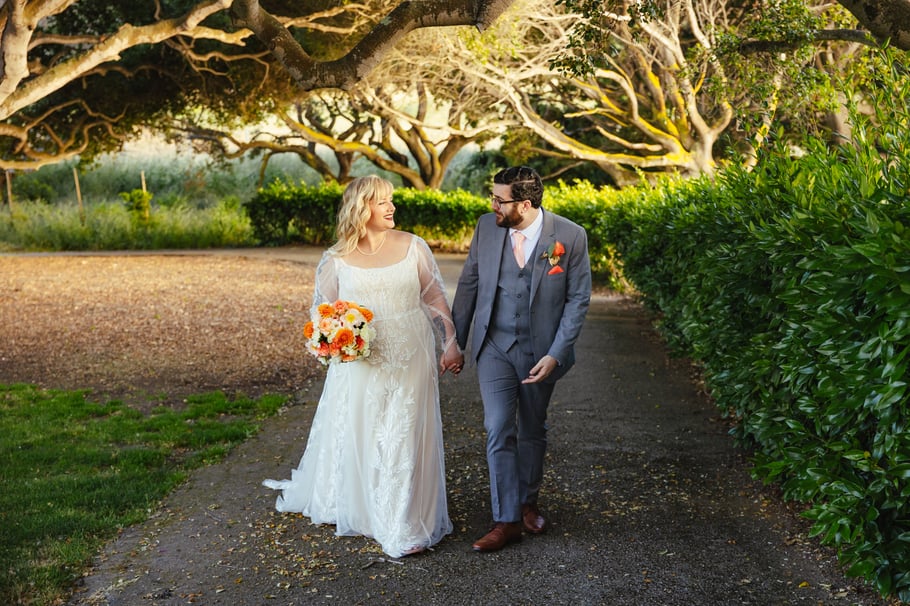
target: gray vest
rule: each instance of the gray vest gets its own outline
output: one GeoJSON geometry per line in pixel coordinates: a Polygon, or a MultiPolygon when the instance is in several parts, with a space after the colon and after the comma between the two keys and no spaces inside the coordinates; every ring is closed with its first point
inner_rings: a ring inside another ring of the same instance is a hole
{"type": "Polygon", "coordinates": [[[502,351],[506,353],[516,342],[525,353],[532,353],[530,334],[530,299],[532,264],[528,263],[523,269],[519,267],[514,257],[511,246],[511,239],[506,237],[500,267],[496,298],[487,337],[502,351]]]}

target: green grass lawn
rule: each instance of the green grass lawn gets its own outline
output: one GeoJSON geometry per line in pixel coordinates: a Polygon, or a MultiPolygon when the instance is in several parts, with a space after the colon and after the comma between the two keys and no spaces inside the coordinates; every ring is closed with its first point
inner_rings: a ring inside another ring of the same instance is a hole
{"type": "Polygon", "coordinates": [[[286,401],[285,396],[265,396],[256,400],[243,398],[231,400],[219,392],[189,397],[183,411],[159,406],[146,415],[119,402],[96,403],[89,399],[89,392],[44,390],[26,384],[0,385],[0,604],[50,604],[65,596],[102,545],[122,527],[142,521],[169,491],[183,481],[189,469],[219,461],[231,448],[258,431],[258,421],[275,413],[286,401]]]}

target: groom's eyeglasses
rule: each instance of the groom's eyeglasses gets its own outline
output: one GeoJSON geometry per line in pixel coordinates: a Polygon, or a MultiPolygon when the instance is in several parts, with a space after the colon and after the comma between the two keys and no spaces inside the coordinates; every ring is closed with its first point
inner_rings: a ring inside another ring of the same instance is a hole
{"type": "Polygon", "coordinates": [[[495,195],[490,194],[490,202],[494,208],[500,208],[503,204],[524,202],[526,200],[505,200],[495,195]]]}

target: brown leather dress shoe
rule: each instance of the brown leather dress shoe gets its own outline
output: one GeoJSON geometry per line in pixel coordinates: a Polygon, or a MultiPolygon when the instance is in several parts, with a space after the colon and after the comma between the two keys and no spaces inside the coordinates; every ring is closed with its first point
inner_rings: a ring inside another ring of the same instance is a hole
{"type": "Polygon", "coordinates": [[[526,532],[533,534],[542,534],[546,529],[547,523],[545,518],[541,514],[536,504],[526,504],[522,506],[522,523],[526,532]]]}
{"type": "Polygon", "coordinates": [[[491,531],[473,544],[474,551],[487,552],[496,551],[501,549],[510,543],[520,541],[522,537],[521,525],[518,523],[504,523],[500,522],[495,524],[491,531]]]}

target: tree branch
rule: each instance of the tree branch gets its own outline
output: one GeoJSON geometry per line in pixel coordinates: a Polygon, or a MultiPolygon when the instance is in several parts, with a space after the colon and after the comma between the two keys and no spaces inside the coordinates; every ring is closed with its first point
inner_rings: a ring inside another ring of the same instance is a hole
{"type": "Polygon", "coordinates": [[[483,31],[512,4],[512,0],[403,0],[342,58],[332,61],[317,61],[306,52],[279,20],[263,9],[258,0],[234,0],[232,11],[239,21],[253,31],[282,64],[293,79],[305,90],[320,88],[337,88],[349,90],[369,73],[390,50],[407,34],[419,28],[472,25],[483,31]]]}
{"type": "Polygon", "coordinates": [[[788,52],[809,44],[824,41],[840,41],[858,43],[877,48],[881,44],[867,32],[863,30],[847,29],[827,29],[814,32],[812,36],[796,41],[772,40],[747,40],[739,45],[739,50],[742,54],[763,53],[775,53],[788,52]]]}
{"type": "MultiPolygon", "coordinates": [[[[0,81],[0,120],[5,120],[18,111],[40,100],[52,92],[88,72],[102,63],[119,59],[121,52],[139,44],[154,44],[168,39],[176,35],[191,35],[192,31],[203,19],[228,7],[232,0],[211,0],[196,6],[181,17],[157,22],[150,25],[135,27],[127,24],[86,52],[47,70],[41,77],[22,82],[28,74],[24,49],[20,58],[9,46],[7,37],[13,25],[12,20],[4,32],[3,41],[3,51],[6,69],[0,81]]],[[[28,38],[24,40],[16,39],[20,49],[27,48],[28,38]]]]}
{"type": "Polygon", "coordinates": [[[871,34],[880,42],[888,40],[893,47],[906,51],[910,50],[910,0],[836,0],[840,4],[856,17],[860,24],[868,29],[871,34]]]}

